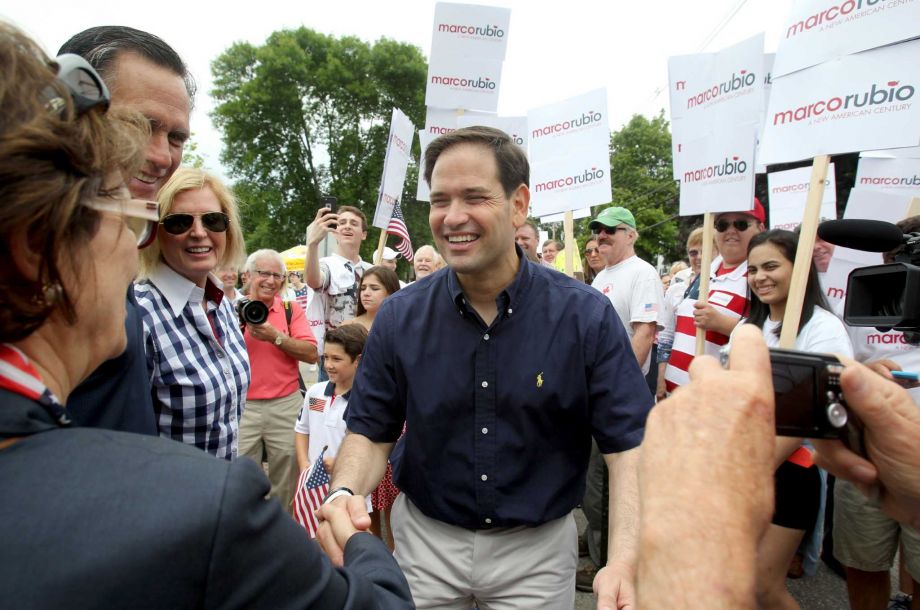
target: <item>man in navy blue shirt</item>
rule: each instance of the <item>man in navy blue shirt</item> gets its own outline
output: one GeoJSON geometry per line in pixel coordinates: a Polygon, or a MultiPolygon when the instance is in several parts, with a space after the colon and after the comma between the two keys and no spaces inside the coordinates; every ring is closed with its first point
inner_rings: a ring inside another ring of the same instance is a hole
{"type": "Polygon", "coordinates": [[[516,229],[525,223],[529,204],[529,166],[524,152],[499,130],[472,126],[438,138],[425,150],[426,178],[431,188],[430,226],[438,248],[450,266],[389,297],[376,317],[349,402],[348,433],[339,453],[328,502],[346,503],[357,527],[368,527],[362,496],[370,493],[384,473],[387,459],[406,423],[406,431],[393,452],[394,480],[403,493],[392,511],[397,560],[408,578],[417,606],[468,609],[473,601],[487,608],[499,600],[508,607],[572,608],[577,554],[573,509],[582,498],[592,434],[604,454],[611,471],[609,562],[594,581],[599,607],[634,607],[637,520],[637,453],[652,400],[623,327],[608,299],[591,287],[528,261],[514,241],[516,229]]]}

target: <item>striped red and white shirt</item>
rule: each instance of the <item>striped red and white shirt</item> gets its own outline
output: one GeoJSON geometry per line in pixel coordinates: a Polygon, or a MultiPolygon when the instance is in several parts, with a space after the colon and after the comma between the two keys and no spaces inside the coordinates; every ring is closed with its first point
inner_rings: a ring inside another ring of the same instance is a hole
{"type": "MultiPolygon", "coordinates": [[[[749,293],[747,281],[747,265],[746,261],[731,269],[724,268],[721,256],[717,257],[712,263],[710,275],[710,288],[708,301],[718,313],[740,320],[747,313],[749,306],[749,293]]],[[[667,391],[671,392],[676,388],[689,382],[688,370],[696,350],[696,329],[693,316],[695,299],[685,298],[677,307],[673,346],[665,375],[667,391]]],[[[705,337],[705,353],[718,357],[719,349],[728,342],[728,336],[712,331],[707,331],[705,337]]]]}

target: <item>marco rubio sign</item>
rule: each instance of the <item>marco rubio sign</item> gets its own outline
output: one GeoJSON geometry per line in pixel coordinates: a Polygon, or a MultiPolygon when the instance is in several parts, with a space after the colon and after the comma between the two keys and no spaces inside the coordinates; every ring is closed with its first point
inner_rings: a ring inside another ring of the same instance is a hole
{"type": "Polygon", "coordinates": [[[531,160],[535,162],[553,158],[579,154],[587,149],[593,153],[597,151],[608,151],[610,134],[608,124],[607,94],[605,89],[600,89],[551,105],[528,111],[527,119],[531,160]]]}
{"type": "MultiPolygon", "coordinates": [[[[811,167],[806,167],[768,174],[768,196],[770,229],[778,229],[793,230],[801,223],[810,189],[811,167]]],[[[824,190],[819,214],[822,221],[836,219],[836,194],[835,165],[830,163],[824,185],[824,190]]]]}
{"type": "Polygon", "coordinates": [[[454,57],[446,57],[438,58],[432,57],[429,66],[425,105],[446,109],[471,109],[494,113],[497,108],[502,66],[502,61],[479,60],[454,57]]]}
{"type": "Polygon", "coordinates": [[[526,151],[528,147],[528,135],[527,116],[507,117],[502,117],[493,115],[481,116],[474,116],[464,115],[456,118],[457,127],[482,126],[493,127],[506,133],[512,140],[516,144],[521,147],[526,151]]]}
{"type": "Polygon", "coordinates": [[[834,154],[865,150],[916,146],[920,141],[920,106],[916,88],[920,85],[920,39],[846,57],[774,79],[765,124],[760,160],[765,163],[777,163],[806,159],[821,154],[834,154]]]}
{"type": "Polygon", "coordinates": [[[862,157],[859,161],[856,178],[855,185],[859,189],[867,188],[905,194],[912,197],[920,197],[920,159],[908,158],[880,158],[862,157]]]}
{"type": "Polygon", "coordinates": [[[843,56],[903,41],[917,36],[920,22],[920,0],[800,0],[792,3],[792,12],[785,22],[778,45],[774,74],[781,76],[843,56]]]}
{"type": "Polygon", "coordinates": [[[682,168],[680,192],[680,215],[685,216],[705,213],[750,210],[753,204],[754,174],[754,156],[756,124],[750,124],[719,130],[712,135],[689,142],[685,147],[687,161],[682,168]]]}
{"type": "Polygon", "coordinates": [[[502,61],[505,57],[507,46],[511,10],[506,8],[450,3],[436,3],[435,8],[432,42],[432,56],[450,56],[502,61]]]}

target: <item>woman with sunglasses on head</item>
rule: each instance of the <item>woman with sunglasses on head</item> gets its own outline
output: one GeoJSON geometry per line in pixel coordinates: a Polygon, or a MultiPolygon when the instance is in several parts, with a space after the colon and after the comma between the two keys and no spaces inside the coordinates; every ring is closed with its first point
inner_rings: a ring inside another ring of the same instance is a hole
{"type": "MultiPolygon", "coordinates": [[[[818,522],[824,489],[820,474],[812,461],[811,454],[797,438],[777,437],[775,451],[775,507],[772,521],[758,548],[757,596],[759,608],[799,608],[785,587],[787,568],[806,532],[818,522]]],[[[792,231],[772,230],[752,237],[748,247],[748,281],[751,291],[750,313],[746,321],[761,328],[768,347],[778,347],[791,281],[798,240],[792,231]]],[[[841,321],[827,310],[813,262],[808,264],[810,268],[794,350],[816,353],[834,353],[852,357],[852,349],[846,329],[841,321]]],[[[802,404],[803,409],[812,407],[802,404]]]]}
{"type": "Polygon", "coordinates": [[[720,347],[728,342],[728,337],[742,316],[747,312],[749,304],[749,293],[747,285],[747,247],[752,237],[763,231],[766,218],[765,210],[758,199],[754,198],[753,210],[721,213],[716,216],[714,224],[716,244],[719,254],[712,262],[709,272],[710,283],[707,303],[699,302],[699,296],[687,295],[676,308],[676,319],[673,342],[665,372],[666,393],[670,393],[677,387],[689,381],[688,369],[696,352],[696,329],[705,329],[705,348],[704,352],[717,357],[720,347]]]}
{"type": "Polygon", "coordinates": [[[222,290],[222,284],[213,273],[219,267],[242,259],[245,251],[234,196],[218,179],[200,169],[180,167],[159,192],[160,217],[156,240],[141,256],[141,278],[136,287],[136,295],[142,317],[148,370],[150,374],[155,411],[161,436],[190,444],[221,458],[230,459],[237,456],[239,422],[250,380],[249,358],[234,307],[222,290]]]}
{"type": "Polygon", "coordinates": [[[332,549],[328,536],[345,549],[345,568],[337,570],[276,503],[264,501],[269,485],[259,466],[246,459],[228,463],[176,442],[161,438],[74,425],[66,406],[73,389],[105,360],[123,352],[126,342],[124,297],[138,269],[138,250],[157,218],[146,202],[132,200],[125,184],[142,164],[150,123],[141,115],[107,111],[109,94],[90,65],[74,56],[53,62],[25,35],[0,20],[0,198],[0,250],[6,264],[0,268],[0,584],[5,606],[19,609],[160,608],[413,608],[407,583],[386,547],[372,535],[355,530],[348,515],[335,506],[322,507],[321,543],[332,549]]]}

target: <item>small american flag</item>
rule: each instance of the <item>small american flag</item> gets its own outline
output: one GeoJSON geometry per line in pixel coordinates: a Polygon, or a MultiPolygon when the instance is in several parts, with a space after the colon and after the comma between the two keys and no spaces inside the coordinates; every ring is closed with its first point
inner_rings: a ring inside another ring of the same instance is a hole
{"type": "Polygon", "coordinates": [[[397,201],[394,206],[391,218],[387,227],[386,232],[388,234],[394,235],[401,238],[400,242],[396,244],[396,248],[403,256],[408,261],[413,261],[413,249],[406,224],[401,210],[399,201],[397,201]]]}
{"type": "Polygon", "coordinates": [[[323,459],[327,447],[324,447],[312,466],[301,473],[298,479],[297,490],[293,499],[293,518],[306,529],[311,538],[315,538],[319,526],[319,522],[314,513],[322,504],[324,498],[329,490],[330,478],[324,466],[323,459]]]}
{"type": "Polygon", "coordinates": [[[323,412],[326,404],[325,400],[320,398],[310,397],[308,405],[310,411],[323,412]]]}

